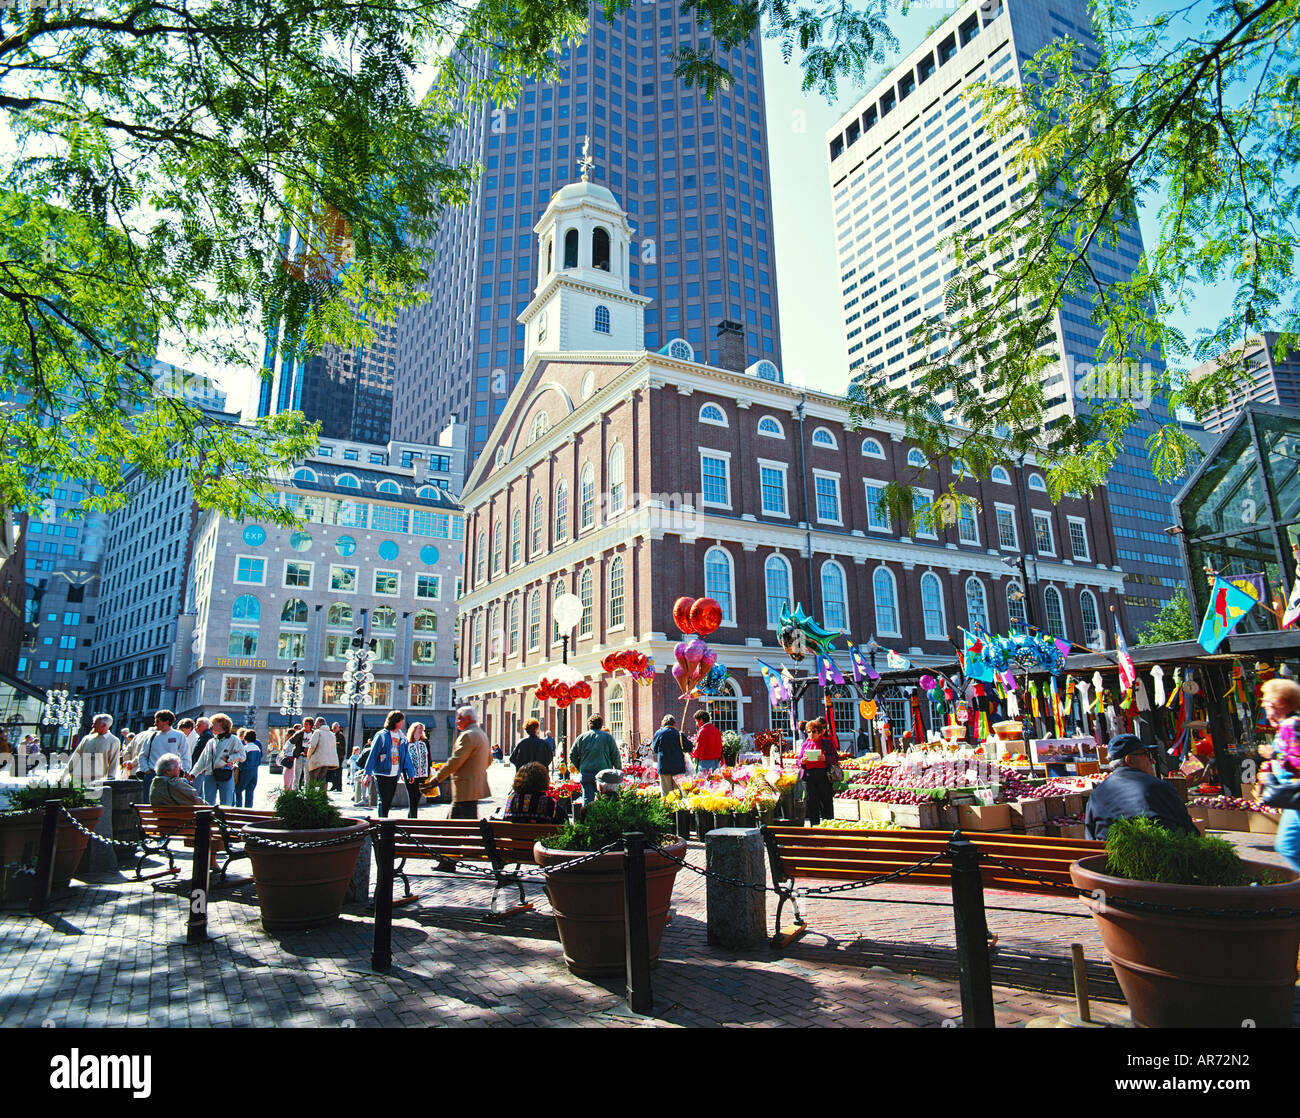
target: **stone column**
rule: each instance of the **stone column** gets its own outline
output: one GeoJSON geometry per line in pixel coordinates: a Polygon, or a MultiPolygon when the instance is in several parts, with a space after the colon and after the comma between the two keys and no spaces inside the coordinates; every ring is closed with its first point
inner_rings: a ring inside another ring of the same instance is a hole
{"type": "Polygon", "coordinates": [[[370,883],[372,856],[372,837],[368,832],[363,839],[352,878],[345,895],[345,901],[365,906],[370,902],[370,883]]]}
{"type": "MultiPolygon", "coordinates": [[[[741,950],[767,946],[766,913],[766,893],[732,885],[710,878],[707,883],[707,940],[709,945],[732,950],[741,950]]],[[[721,828],[710,831],[705,840],[707,869],[737,880],[759,884],[767,883],[763,843],[759,829],[721,828]]]]}

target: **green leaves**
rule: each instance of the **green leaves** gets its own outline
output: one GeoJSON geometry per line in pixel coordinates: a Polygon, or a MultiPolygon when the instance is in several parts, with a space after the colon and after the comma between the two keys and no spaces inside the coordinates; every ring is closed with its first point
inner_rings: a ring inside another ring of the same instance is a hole
{"type": "Polygon", "coordinates": [[[1159,614],[1139,633],[1139,641],[1143,644],[1150,644],[1192,640],[1196,636],[1186,588],[1179,587],[1172,598],[1163,606],[1159,614]]]}

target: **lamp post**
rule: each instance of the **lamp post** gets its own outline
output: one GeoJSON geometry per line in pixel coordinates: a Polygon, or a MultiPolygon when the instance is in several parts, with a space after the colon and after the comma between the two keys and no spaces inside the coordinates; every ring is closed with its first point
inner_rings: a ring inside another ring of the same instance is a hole
{"type": "Polygon", "coordinates": [[[283,700],[280,709],[280,715],[293,718],[301,717],[303,710],[302,704],[303,694],[303,673],[295,659],[283,678],[284,686],[283,700]]]}
{"type": "MultiPolygon", "coordinates": [[[[562,645],[562,662],[567,665],[570,634],[581,618],[583,611],[582,601],[573,594],[565,593],[555,599],[553,605],[553,616],[555,625],[560,630],[562,645]]],[[[567,709],[559,717],[560,744],[562,760],[566,773],[568,768],[567,735],[567,709]]]]}
{"type": "Polygon", "coordinates": [[[1023,600],[1025,604],[1027,626],[1032,629],[1039,628],[1037,611],[1035,607],[1035,595],[1030,593],[1031,586],[1028,563],[1033,560],[1035,577],[1033,584],[1037,585],[1036,559],[1026,556],[1023,552],[1015,558],[1003,556],[1001,562],[1008,566],[1019,569],[1022,577],[1021,590],[1019,594],[1012,592],[1010,596],[1012,600],[1023,600]]]}
{"type": "Polygon", "coordinates": [[[354,738],[358,707],[368,705],[370,698],[370,688],[374,678],[371,669],[374,657],[373,640],[367,645],[364,638],[365,628],[357,628],[347,655],[346,668],[343,674],[344,687],[343,700],[349,705],[349,720],[347,738],[347,750],[350,754],[354,738]]]}
{"type": "Polygon", "coordinates": [[[69,697],[69,692],[65,689],[48,689],[40,720],[41,725],[56,727],[53,751],[57,753],[59,746],[62,726],[64,722],[64,713],[69,697]]]}

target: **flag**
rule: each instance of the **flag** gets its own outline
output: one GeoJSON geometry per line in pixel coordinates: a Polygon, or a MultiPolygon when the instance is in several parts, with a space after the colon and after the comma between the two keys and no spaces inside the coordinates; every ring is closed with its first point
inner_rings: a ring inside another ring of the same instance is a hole
{"type": "Polygon", "coordinates": [[[1300,618],[1300,571],[1298,571],[1296,580],[1288,600],[1281,622],[1281,628],[1285,629],[1295,624],[1300,618]]]}
{"type": "Polygon", "coordinates": [[[1266,586],[1264,574],[1260,573],[1255,574],[1233,575],[1228,577],[1233,585],[1261,601],[1265,599],[1265,590],[1266,586]]]}
{"type": "Polygon", "coordinates": [[[1256,605],[1258,600],[1221,577],[1216,576],[1207,611],[1197,642],[1209,653],[1213,653],[1252,607],[1256,605]]]}
{"type": "Polygon", "coordinates": [[[879,673],[871,665],[858,646],[851,646],[849,651],[852,664],[855,682],[861,683],[864,678],[874,680],[879,678],[879,673]]]}
{"type": "Polygon", "coordinates": [[[761,674],[768,687],[770,706],[775,707],[782,703],[790,700],[791,694],[789,686],[779,670],[758,659],[761,674]]]}
{"type": "Polygon", "coordinates": [[[1134,662],[1118,622],[1118,616],[1114,614],[1114,619],[1121,689],[1127,691],[1133,687],[1137,675],[1134,662]]]}
{"type": "Polygon", "coordinates": [[[984,655],[986,646],[983,640],[962,628],[964,647],[964,669],[967,679],[991,682],[995,679],[995,671],[984,655]]]}

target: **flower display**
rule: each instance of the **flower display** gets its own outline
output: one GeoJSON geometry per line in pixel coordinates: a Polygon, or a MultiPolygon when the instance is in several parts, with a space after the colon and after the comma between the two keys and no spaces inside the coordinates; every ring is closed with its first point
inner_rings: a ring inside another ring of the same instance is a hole
{"type": "Polygon", "coordinates": [[[566,781],[561,780],[554,783],[544,793],[550,798],[556,800],[567,800],[581,794],[582,787],[580,782],[566,781]]]}

